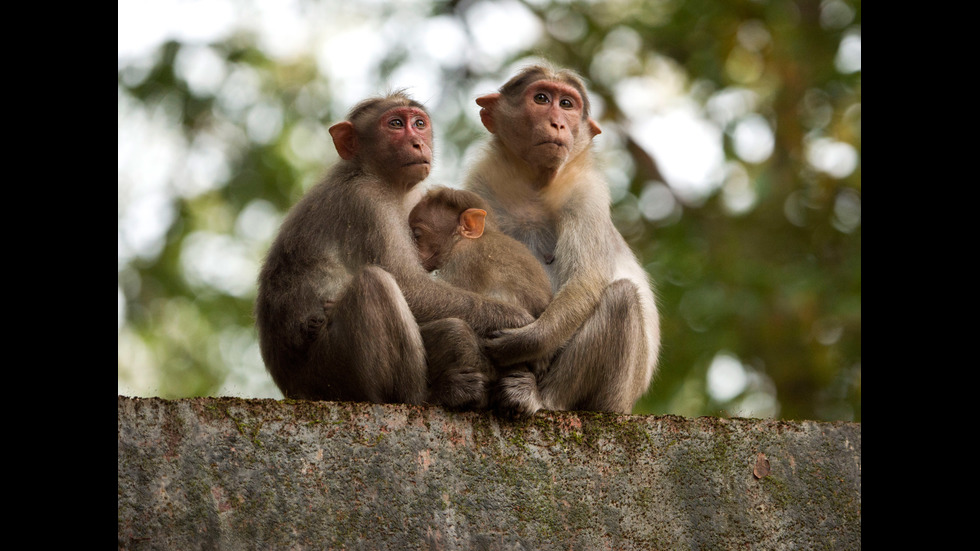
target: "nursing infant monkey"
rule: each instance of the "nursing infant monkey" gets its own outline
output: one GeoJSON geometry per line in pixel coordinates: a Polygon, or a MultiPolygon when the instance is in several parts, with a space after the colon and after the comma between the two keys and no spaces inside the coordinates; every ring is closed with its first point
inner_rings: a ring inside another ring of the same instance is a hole
{"type": "Polygon", "coordinates": [[[589,114],[589,101],[582,80],[572,73],[534,65],[518,73],[497,92],[477,98],[482,122],[492,135],[481,158],[469,172],[463,186],[482,197],[500,229],[527,247],[547,273],[555,296],[540,313],[430,277],[416,256],[420,253],[405,222],[422,192],[415,186],[430,173],[432,136],[425,108],[401,94],[365,101],[329,130],[342,161],[290,210],[260,272],[255,314],[263,361],[286,398],[439,404],[459,408],[484,408],[492,397],[508,414],[527,417],[540,409],[628,412],[646,390],[656,369],[659,346],[659,319],[648,276],[610,219],[608,187],[591,159],[591,139],[601,131],[589,114]]]}
{"type": "MultiPolygon", "coordinates": [[[[499,231],[484,200],[472,192],[444,187],[437,187],[430,190],[409,214],[409,224],[424,268],[435,274],[437,278],[458,287],[520,306],[536,317],[544,311],[552,297],[551,282],[543,267],[523,244],[499,231]]],[[[496,411],[507,416],[521,416],[525,413],[523,405],[536,394],[534,373],[547,366],[547,361],[540,361],[533,365],[516,365],[500,371],[486,364],[491,403],[496,411]]]]}

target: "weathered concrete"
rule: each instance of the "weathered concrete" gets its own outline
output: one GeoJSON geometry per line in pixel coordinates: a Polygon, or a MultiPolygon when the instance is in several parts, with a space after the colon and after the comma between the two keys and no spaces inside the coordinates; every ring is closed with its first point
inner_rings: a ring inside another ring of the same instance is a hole
{"type": "Polygon", "coordinates": [[[120,549],[393,549],[581,550],[722,549],[859,549],[861,528],[861,424],[654,416],[633,416],[578,412],[544,413],[527,422],[506,422],[487,414],[449,412],[433,407],[215,398],[171,400],[118,397],[118,540],[120,549]]]}

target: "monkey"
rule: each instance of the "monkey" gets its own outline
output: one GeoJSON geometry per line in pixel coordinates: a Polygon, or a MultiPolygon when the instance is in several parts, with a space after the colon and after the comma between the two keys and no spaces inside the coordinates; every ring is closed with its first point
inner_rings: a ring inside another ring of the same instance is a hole
{"type": "MultiPolygon", "coordinates": [[[[536,318],[544,311],[552,297],[551,281],[543,267],[523,244],[500,231],[488,211],[489,207],[479,195],[469,191],[439,186],[430,189],[409,214],[409,223],[423,267],[440,279],[458,287],[520,306],[536,318]]],[[[498,412],[507,417],[521,418],[532,414],[526,407],[536,393],[536,381],[527,374],[532,374],[542,367],[543,361],[511,367],[501,372],[494,369],[488,373],[492,391],[491,401],[498,412]]]]}
{"type": "Polygon", "coordinates": [[[340,159],[286,214],[260,269],[254,313],[262,358],[273,380],[286,398],[297,399],[445,405],[449,407],[483,407],[487,399],[486,361],[477,336],[529,323],[533,318],[523,309],[433,280],[418,262],[416,249],[405,219],[423,192],[417,185],[429,175],[432,161],[433,136],[428,111],[402,90],[367,99],[354,106],[345,119],[328,129],[340,159]]]}
{"type": "Polygon", "coordinates": [[[409,224],[424,268],[430,272],[436,272],[439,278],[453,285],[520,306],[536,318],[545,309],[552,296],[551,283],[543,267],[523,244],[500,231],[488,211],[489,207],[481,197],[473,192],[441,186],[430,188],[409,214],[409,224]]]}
{"type": "Polygon", "coordinates": [[[517,328],[504,328],[483,340],[483,350],[495,365],[509,365],[540,359],[548,361],[547,369],[538,375],[537,396],[514,395],[513,400],[525,400],[524,410],[585,410],[630,413],[637,400],[646,392],[657,369],[660,341],[660,321],[651,279],[611,220],[609,190],[591,155],[593,138],[602,131],[590,114],[590,103],[583,79],[574,72],[536,64],[519,71],[496,92],[477,97],[481,121],[490,134],[488,143],[467,172],[462,188],[476,192],[488,202],[502,231],[525,244],[545,268],[555,293],[546,310],[530,324],[517,328]]]}

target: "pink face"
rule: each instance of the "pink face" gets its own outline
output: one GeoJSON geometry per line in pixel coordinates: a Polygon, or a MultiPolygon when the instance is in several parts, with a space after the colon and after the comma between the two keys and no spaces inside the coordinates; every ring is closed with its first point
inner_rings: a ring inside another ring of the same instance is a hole
{"type": "Polygon", "coordinates": [[[584,106],[583,98],[575,87],[560,81],[542,79],[529,84],[518,97],[510,99],[514,109],[498,105],[502,98],[498,92],[477,98],[477,102],[481,107],[481,119],[488,130],[497,135],[504,144],[532,167],[552,174],[571,158],[587,148],[593,136],[601,131],[591,118],[583,120],[584,106]]]}
{"type": "Polygon", "coordinates": [[[424,176],[428,175],[432,159],[432,134],[430,121],[428,115],[421,109],[409,106],[402,106],[387,110],[379,118],[380,135],[384,137],[386,142],[390,144],[394,152],[393,158],[400,167],[424,170],[424,176]]]}
{"type": "MultiPolygon", "coordinates": [[[[364,120],[358,128],[349,120],[339,122],[330,127],[329,131],[339,156],[344,160],[353,162],[380,178],[389,185],[405,190],[410,189],[428,176],[432,160],[432,133],[428,116],[423,109],[402,104],[384,111],[374,120],[364,120]]],[[[363,115],[361,119],[369,119],[369,115],[363,115]]]]}
{"type": "Polygon", "coordinates": [[[522,99],[521,108],[525,114],[525,120],[532,124],[530,145],[544,152],[554,150],[554,154],[567,155],[578,135],[583,113],[583,101],[576,89],[564,83],[545,80],[540,80],[531,84],[525,89],[522,99]]]}

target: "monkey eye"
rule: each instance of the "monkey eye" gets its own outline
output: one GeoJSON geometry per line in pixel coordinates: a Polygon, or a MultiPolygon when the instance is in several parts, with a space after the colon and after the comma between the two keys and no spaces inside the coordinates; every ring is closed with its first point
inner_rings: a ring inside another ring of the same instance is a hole
{"type": "Polygon", "coordinates": [[[566,109],[570,109],[574,107],[574,103],[569,99],[568,98],[564,98],[560,100],[559,105],[564,108],[566,109]]]}
{"type": "Polygon", "coordinates": [[[414,126],[418,128],[424,128],[428,125],[424,119],[419,118],[414,122],[414,126]]]}
{"type": "Polygon", "coordinates": [[[418,241],[422,234],[422,232],[420,228],[416,227],[412,229],[413,240],[418,241]]]}
{"type": "Polygon", "coordinates": [[[388,124],[392,127],[401,128],[404,126],[404,122],[400,119],[395,118],[395,119],[390,120],[388,124]]]}
{"type": "Polygon", "coordinates": [[[536,103],[541,104],[545,104],[549,102],[549,99],[547,95],[543,93],[536,93],[533,99],[536,103]]]}

